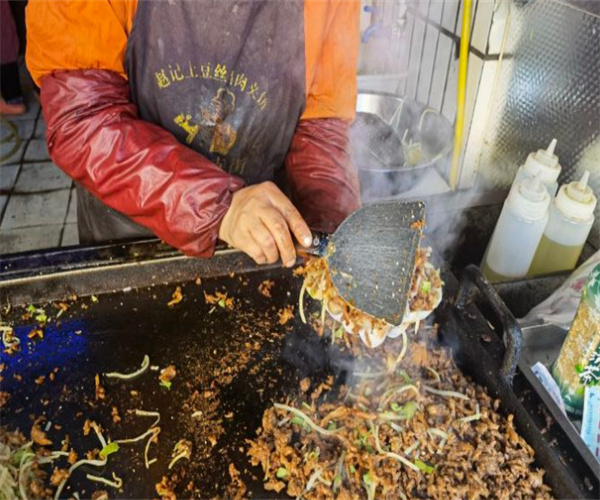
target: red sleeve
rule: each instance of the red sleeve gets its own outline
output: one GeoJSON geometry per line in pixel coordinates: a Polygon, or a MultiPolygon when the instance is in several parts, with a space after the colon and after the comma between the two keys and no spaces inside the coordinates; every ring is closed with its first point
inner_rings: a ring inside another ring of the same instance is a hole
{"type": "Polygon", "coordinates": [[[52,160],[69,175],[107,205],[153,231],[158,237],[189,255],[206,257],[213,253],[221,220],[229,207],[233,193],[244,185],[239,178],[229,175],[204,157],[178,142],[168,131],[138,118],[135,106],[130,101],[128,83],[122,76],[110,70],[88,70],[57,71],[46,76],[42,81],[41,95],[44,117],[47,124],[47,140],[52,160]]]}
{"type": "Polygon", "coordinates": [[[360,192],[357,172],[351,160],[349,137],[349,125],[345,120],[334,118],[303,120],[298,124],[286,161],[286,169],[288,180],[292,193],[292,199],[312,230],[333,232],[346,217],[360,206],[360,192]]]}

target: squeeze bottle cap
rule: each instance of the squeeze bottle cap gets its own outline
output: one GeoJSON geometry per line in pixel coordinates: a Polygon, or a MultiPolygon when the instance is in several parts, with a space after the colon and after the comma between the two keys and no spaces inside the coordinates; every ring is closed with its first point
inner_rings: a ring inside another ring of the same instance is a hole
{"type": "Polygon", "coordinates": [[[533,220],[539,220],[544,218],[548,213],[548,209],[551,199],[546,187],[541,181],[539,177],[536,175],[517,184],[516,189],[511,190],[507,199],[508,205],[516,214],[524,219],[533,220]]]}
{"type": "Polygon", "coordinates": [[[556,182],[561,171],[558,158],[554,153],[557,142],[554,138],[546,150],[540,149],[534,153],[530,153],[523,167],[530,177],[537,175],[544,184],[551,184],[556,182]]]}
{"type": "Polygon", "coordinates": [[[591,188],[587,185],[589,177],[589,171],[585,171],[580,181],[576,181],[562,185],[555,200],[555,207],[559,210],[566,216],[570,218],[585,221],[589,220],[593,215],[597,203],[597,199],[594,194],[591,188]]]}

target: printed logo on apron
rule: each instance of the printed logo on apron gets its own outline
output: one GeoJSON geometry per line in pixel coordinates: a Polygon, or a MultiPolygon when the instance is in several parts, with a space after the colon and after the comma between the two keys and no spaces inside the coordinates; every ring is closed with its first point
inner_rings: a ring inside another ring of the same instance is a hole
{"type": "Polygon", "coordinates": [[[155,123],[169,130],[182,142],[205,156],[225,170],[241,177],[250,184],[272,179],[283,163],[304,106],[305,93],[304,40],[304,6],[302,0],[178,0],[162,1],[140,0],[127,46],[126,63],[133,98],[141,118],[155,123]]]}

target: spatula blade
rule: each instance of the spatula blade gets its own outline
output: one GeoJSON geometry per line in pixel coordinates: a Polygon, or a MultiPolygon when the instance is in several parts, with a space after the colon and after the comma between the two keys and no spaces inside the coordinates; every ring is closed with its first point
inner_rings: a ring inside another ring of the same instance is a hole
{"type": "Polygon", "coordinates": [[[411,283],[416,254],[421,236],[426,206],[421,202],[407,202],[391,201],[367,205],[350,215],[339,227],[330,240],[335,250],[327,257],[332,279],[338,292],[345,301],[366,313],[395,325],[400,324],[404,315],[411,283]]]}

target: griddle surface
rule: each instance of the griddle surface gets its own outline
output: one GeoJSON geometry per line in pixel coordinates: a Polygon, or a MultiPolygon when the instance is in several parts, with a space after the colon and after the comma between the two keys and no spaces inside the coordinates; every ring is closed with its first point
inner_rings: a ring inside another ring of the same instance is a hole
{"type": "MultiPolygon", "coordinates": [[[[139,409],[161,412],[159,445],[152,445],[149,456],[159,461],[146,470],[143,459],[144,441],[134,444],[123,444],[118,452],[110,456],[104,470],[84,465],[75,471],[63,493],[66,498],[76,491],[84,498],[96,490],[107,489],[111,498],[156,498],[155,485],[165,475],[174,445],[182,438],[193,443],[192,461],[180,460],[171,472],[186,472],[176,490],[177,496],[202,498],[223,497],[229,483],[228,466],[233,462],[254,495],[262,498],[273,496],[263,490],[261,469],[251,467],[245,455],[246,440],[254,437],[264,410],[274,400],[282,401],[298,390],[298,381],[307,375],[321,380],[330,370],[326,344],[296,318],[284,326],[278,325],[277,310],[287,305],[296,305],[300,280],[287,271],[273,269],[239,276],[215,278],[181,284],[184,301],[172,307],[167,306],[176,285],[171,284],[99,296],[95,304],[90,298],[78,299],[57,322],[53,321],[45,328],[43,340],[31,341],[26,337],[36,323],[20,319],[25,309],[17,308],[6,318],[22,342],[21,352],[11,356],[2,354],[4,368],[2,389],[12,396],[1,412],[2,424],[11,430],[19,429],[28,436],[34,420],[41,415],[53,423],[48,435],[57,450],[67,434],[80,459],[85,452],[100,447],[95,434],[83,435],[84,420],[91,419],[102,426],[105,437],[113,440],[136,437],[150,427],[153,418],[130,415],[127,410],[139,409]],[[139,368],[144,355],[148,355],[152,365],[163,368],[173,363],[178,371],[170,390],[159,385],[158,371],[148,371],[132,381],[105,379],[101,374],[113,371],[129,373],[139,368]],[[204,292],[210,293],[225,291],[235,298],[235,309],[231,311],[205,303],[204,292]],[[119,491],[88,481],[84,476],[90,473],[110,478],[113,471],[124,480],[123,490],[119,491]],[[107,393],[104,400],[96,401],[94,378],[99,373],[107,393]],[[265,297],[256,290],[264,279],[273,279],[272,299],[265,297]],[[230,381],[213,375],[225,366],[231,367],[230,381]],[[110,411],[114,405],[123,420],[115,425],[110,411]],[[190,415],[200,408],[204,417],[195,419],[190,415]],[[53,382],[47,377],[55,368],[59,369],[53,382]],[[34,381],[44,374],[46,379],[40,386],[34,381]],[[131,390],[139,392],[139,397],[132,396],[131,390]],[[210,443],[211,437],[217,440],[213,447],[210,443]],[[193,488],[185,489],[192,480],[193,488]],[[215,431],[221,424],[223,432],[215,431]]],[[[57,312],[49,305],[41,304],[53,318],[57,312]]]]}

